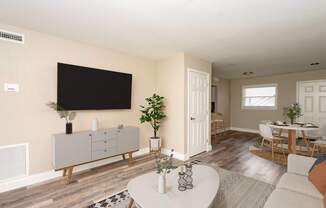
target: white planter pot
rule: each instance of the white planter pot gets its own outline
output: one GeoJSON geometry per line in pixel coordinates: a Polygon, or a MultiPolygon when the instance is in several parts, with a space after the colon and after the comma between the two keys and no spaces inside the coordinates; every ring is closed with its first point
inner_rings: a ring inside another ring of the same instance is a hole
{"type": "Polygon", "coordinates": [[[166,192],[166,174],[159,174],[158,181],[158,192],[162,194],[165,194],[166,192]]]}
{"type": "Polygon", "coordinates": [[[151,137],[150,140],[150,149],[153,151],[158,151],[161,146],[161,138],[159,137],[151,137]]]}

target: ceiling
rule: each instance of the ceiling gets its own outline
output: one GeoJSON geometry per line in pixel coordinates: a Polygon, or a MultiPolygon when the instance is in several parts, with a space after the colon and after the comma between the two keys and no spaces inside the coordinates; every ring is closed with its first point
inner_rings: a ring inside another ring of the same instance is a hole
{"type": "Polygon", "coordinates": [[[317,69],[326,69],[326,0],[320,0],[161,0],[30,0],[26,1],[18,0],[0,0],[0,22],[23,27],[50,34],[124,52],[156,60],[170,56],[178,52],[184,52],[208,61],[213,62],[214,73],[223,78],[241,78],[243,72],[250,71],[254,72],[254,76],[259,76],[317,69]],[[313,62],[321,62],[319,66],[308,66],[313,62]]]}

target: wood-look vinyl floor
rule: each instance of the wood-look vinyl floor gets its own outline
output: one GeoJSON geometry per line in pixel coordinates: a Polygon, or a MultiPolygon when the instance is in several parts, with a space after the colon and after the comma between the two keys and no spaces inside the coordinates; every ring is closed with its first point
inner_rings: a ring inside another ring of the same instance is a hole
{"type": "MultiPolygon", "coordinates": [[[[63,179],[58,179],[0,194],[0,207],[3,208],[37,208],[41,207],[54,208],[70,208],[85,207],[125,188],[129,180],[136,176],[153,170],[155,166],[155,162],[152,156],[147,155],[135,158],[134,162],[130,167],[127,161],[120,161],[115,163],[100,167],[74,175],[74,183],[66,185],[63,179]]],[[[278,181],[279,177],[285,172],[285,167],[274,163],[256,156],[249,152],[249,146],[255,143],[259,136],[255,134],[232,131],[228,131],[212,138],[213,151],[207,153],[203,153],[192,158],[211,164],[215,163],[221,167],[229,170],[237,172],[243,175],[274,184],[278,181]]],[[[176,163],[181,163],[181,161],[176,161],[176,163]]]]}

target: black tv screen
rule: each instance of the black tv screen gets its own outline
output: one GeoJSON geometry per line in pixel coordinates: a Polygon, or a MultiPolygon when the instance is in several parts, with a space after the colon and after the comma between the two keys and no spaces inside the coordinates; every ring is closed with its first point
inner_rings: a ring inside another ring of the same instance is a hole
{"type": "Polygon", "coordinates": [[[58,63],[57,74],[57,104],[66,110],[76,110],[109,109],[131,109],[132,74],[129,74],[116,72],[73,65],[61,63],[58,63]]]}

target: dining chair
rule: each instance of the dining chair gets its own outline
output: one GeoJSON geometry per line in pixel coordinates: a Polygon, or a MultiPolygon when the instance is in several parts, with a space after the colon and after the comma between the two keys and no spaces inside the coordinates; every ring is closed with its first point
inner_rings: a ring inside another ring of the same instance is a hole
{"type": "Polygon", "coordinates": [[[319,140],[318,140],[311,142],[313,145],[311,153],[311,157],[314,157],[315,152],[320,153],[321,149],[325,150],[323,151],[325,154],[326,146],[326,141],[321,139],[319,140]]]}
{"type": "Polygon", "coordinates": [[[223,119],[223,115],[220,113],[212,113],[211,118],[211,135],[215,135],[217,134],[225,131],[224,121],[223,119]]]}
{"type": "Polygon", "coordinates": [[[284,149],[283,150],[282,145],[285,144],[284,139],[285,138],[278,137],[273,135],[273,132],[271,127],[267,125],[263,124],[260,124],[259,126],[260,134],[263,138],[262,140],[261,147],[263,148],[265,143],[269,143],[267,144],[271,147],[272,155],[272,159],[274,162],[275,156],[274,157],[275,149],[279,149],[282,151],[285,161],[286,159],[284,149]]]}
{"type": "Polygon", "coordinates": [[[318,152],[322,149],[326,150],[326,137],[321,135],[325,135],[325,133],[324,131],[320,129],[319,131],[309,132],[308,131],[306,135],[303,135],[304,140],[305,138],[305,142],[308,146],[307,148],[308,152],[311,152],[311,157],[313,157],[316,151],[318,152]]]}
{"type": "MultiPolygon", "coordinates": [[[[287,132],[284,132],[283,129],[272,129],[273,136],[280,137],[282,137],[287,138],[288,136],[287,132]]],[[[269,125],[274,123],[270,120],[264,120],[260,121],[260,125],[261,124],[269,125]]]]}

